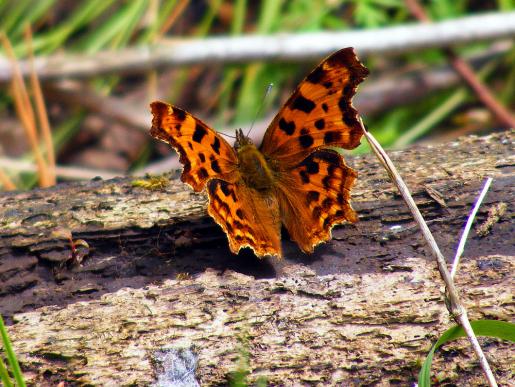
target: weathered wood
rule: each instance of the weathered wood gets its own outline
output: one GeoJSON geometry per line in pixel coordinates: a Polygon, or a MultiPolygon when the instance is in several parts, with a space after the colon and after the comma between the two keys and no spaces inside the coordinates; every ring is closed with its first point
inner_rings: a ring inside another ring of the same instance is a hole
{"type": "MultiPolygon", "coordinates": [[[[152,359],[155,352],[166,348],[190,350],[198,356],[197,377],[202,386],[226,384],[229,374],[237,369],[241,351],[249,351],[249,382],[263,375],[271,385],[391,384],[397,382],[404,386],[415,380],[419,365],[434,339],[449,325],[448,313],[443,305],[438,274],[425,259],[407,257],[390,263],[379,270],[356,275],[340,274],[321,276],[301,265],[290,267],[286,276],[278,279],[256,280],[252,277],[232,272],[221,274],[210,269],[194,279],[181,281],[172,280],[138,289],[126,288],[86,303],[74,303],[64,308],[48,307],[16,316],[17,324],[11,327],[11,337],[31,379],[38,385],[65,380],[84,385],[147,385],[164,372],[153,368],[152,359]]],[[[463,264],[458,285],[462,288],[472,318],[491,317],[508,320],[513,316],[513,263],[510,257],[492,256],[463,264]]],[[[457,380],[463,385],[479,385],[482,379],[473,355],[464,340],[450,352],[437,356],[436,368],[451,381],[457,380]],[[459,348],[459,362],[453,362],[459,348]]],[[[515,348],[489,340],[486,349],[500,383],[508,385],[515,348]]]]}
{"type": "MultiPolygon", "coordinates": [[[[435,337],[447,327],[448,317],[440,295],[441,282],[409,213],[372,155],[348,159],[361,175],[352,199],[361,219],[357,225],[344,225],[333,230],[333,241],[318,248],[312,256],[303,255],[291,242],[284,242],[285,261],[256,260],[248,251],[236,256],[229,254],[225,237],[205,213],[205,197],[174,181],[164,190],[133,188],[129,178],[64,185],[49,189],[0,196],[0,313],[9,316],[19,312],[9,332],[31,380],[42,386],[65,378],[78,384],[148,384],[160,372],[150,360],[154,352],[165,347],[191,347],[199,359],[196,375],[203,385],[224,384],[228,373],[235,369],[240,348],[248,349],[250,381],[264,374],[271,384],[384,384],[414,380],[421,359],[435,337]],[[68,262],[71,251],[64,232],[89,242],[90,253],[79,267],[68,262]],[[188,272],[192,279],[174,280],[175,274],[188,272]]],[[[470,208],[486,175],[494,177],[494,183],[478,216],[478,224],[487,221],[489,209],[502,205],[507,209],[484,237],[474,236],[468,243],[458,282],[474,317],[490,317],[508,320],[513,316],[513,173],[513,131],[480,138],[468,137],[451,144],[392,152],[392,158],[402,173],[444,253],[451,256],[470,208]]],[[[438,364],[451,381],[466,384],[482,380],[472,353],[463,341],[438,364]],[[459,364],[447,360],[459,354],[459,364]]],[[[489,341],[487,352],[501,381],[509,381],[513,348],[489,341]]]]}

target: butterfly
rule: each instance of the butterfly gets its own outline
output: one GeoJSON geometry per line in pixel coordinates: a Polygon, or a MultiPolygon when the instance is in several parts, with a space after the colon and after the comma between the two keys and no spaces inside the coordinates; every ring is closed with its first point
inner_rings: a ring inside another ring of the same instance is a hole
{"type": "Polygon", "coordinates": [[[350,203],[350,191],[358,175],[334,148],[353,149],[359,145],[364,129],[351,101],[358,85],[369,73],[356,56],[352,47],[338,50],[324,60],[301,82],[270,124],[259,148],[241,130],[237,130],[234,148],[204,122],[178,107],[159,101],[152,102],[150,106],[153,117],[150,135],[171,145],[179,154],[183,169],[181,180],[198,192],[206,188],[209,200],[208,212],[227,234],[230,250],[236,254],[244,247],[250,247],[258,257],[271,256],[282,257],[281,242],[281,225],[285,226],[292,240],[306,253],[312,253],[315,246],[330,239],[332,226],[346,222],[356,222],[358,218],[350,203]]]}

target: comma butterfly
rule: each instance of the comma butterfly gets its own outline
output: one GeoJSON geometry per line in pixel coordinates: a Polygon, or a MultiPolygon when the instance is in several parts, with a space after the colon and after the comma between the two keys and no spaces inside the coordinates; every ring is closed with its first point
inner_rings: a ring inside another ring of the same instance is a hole
{"type": "Polygon", "coordinates": [[[352,149],[360,144],[363,128],[351,101],[358,85],[368,74],[368,70],[358,60],[353,49],[349,47],[338,51],[321,62],[298,86],[268,127],[260,147],[256,147],[241,129],[237,129],[235,145],[231,147],[217,132],[184,110],[159,101],[151,103],[152,119],[151,135],[169,144],[178,151],[183,168],[181,179],[196,191],[202,191],[206,186],[209,199],[208,212],[227,234],[231,251],[237,254],[242,247],[251,247],[257,256],[281,256],[281,223],[285,226],[290,236],[305,253],[312,253],[315,246],[330,239],[332,226],[345,222],[357,222],[357,215],[350,205],[350,192],[357,174],[332,147],[352,149]]]}

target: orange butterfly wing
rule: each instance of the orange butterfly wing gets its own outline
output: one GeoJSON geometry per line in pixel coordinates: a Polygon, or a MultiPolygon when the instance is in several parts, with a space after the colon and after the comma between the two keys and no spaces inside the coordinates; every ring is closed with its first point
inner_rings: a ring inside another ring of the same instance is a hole
{"type": "Polygon", "coordinates": [[[353,49],[349,47],[338,51],[324,60],[301,82],[272,122],[266,132],[260,149],[262,153],[279,162],[283,167],[294,166],[304,159],[316,149],[331,146],[352,149],[359,145],[363,130],[358,119],[358,114],[351,104],[351,100],[359,83],[368,75],[368,71],[358,60],[353,49]]]}
{"type": "Polygon", "coordinates": [[[274,119],[266,133],[260,149],[276,168],[277,181],[275,187],[275,194],[279,201],[281,218],[291,237],[304,252],[312,252],[315,245],[331,239],[331,227],[345,221],[356,222],[358,217],[350,205],[350,190],[357,176],[356,172],[346,165],[342,156],[329,148],[334,147],[353,149],[359,145],[363,130],[356,111],[350,102],[359,84],[369,72],[358,60],[352,48],[345,48],[328,57],[313,70],[297,88],[274,119]]]}
{"type": "Polygon", "coordinates": [[[214,178],[219,178],[229,182],[234,182],[239,178],[238,165],[238,158],[233,148],[218,134],[204,123],[187,112],[181,109],[163,102],[156,101],[151,103],[151,110],[153,115],[152,126],[150,133],[152,136],[169,144],[176,149],[180,156],[180,161],[183,165],[182,181],[188,184],[197,192],[202,190],[209,179],[214,178]]]}

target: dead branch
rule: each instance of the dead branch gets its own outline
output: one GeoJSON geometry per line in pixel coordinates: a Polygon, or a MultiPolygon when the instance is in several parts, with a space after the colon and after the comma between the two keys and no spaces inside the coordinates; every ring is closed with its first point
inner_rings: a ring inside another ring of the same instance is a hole
{"type": "MultiPolygon", "coordinates": [[[[473,42],[512,37],[515,33],[515,12],[507,12],[471,16],[429,24],[415,24],[360,31],[330,32],[291,34],[268,36],[221,37],[204,39],[171,40],[154,45],[131,48],[117,51],[106,51],[91,55],[80,55],[64,54],[36,58],[35,67],[40,80],[51,80],[67,78],[88,78],[109,73],[119,74],[141,72],[160,67],[181,66],[192,64],[203,64],[248,62],[260,60],[294,61],[319,58],[345,46],[354,46],[361,57],[372,54],[391,54],[435,47],[450,46],[473,42]]],[[[11,79],[12,71],[9,61],[0,57],[0,82],[6,82],[11,79]]],[[[26,77],[29,72],[29,64],[22,62],[22,72],[26,77]]]]}

